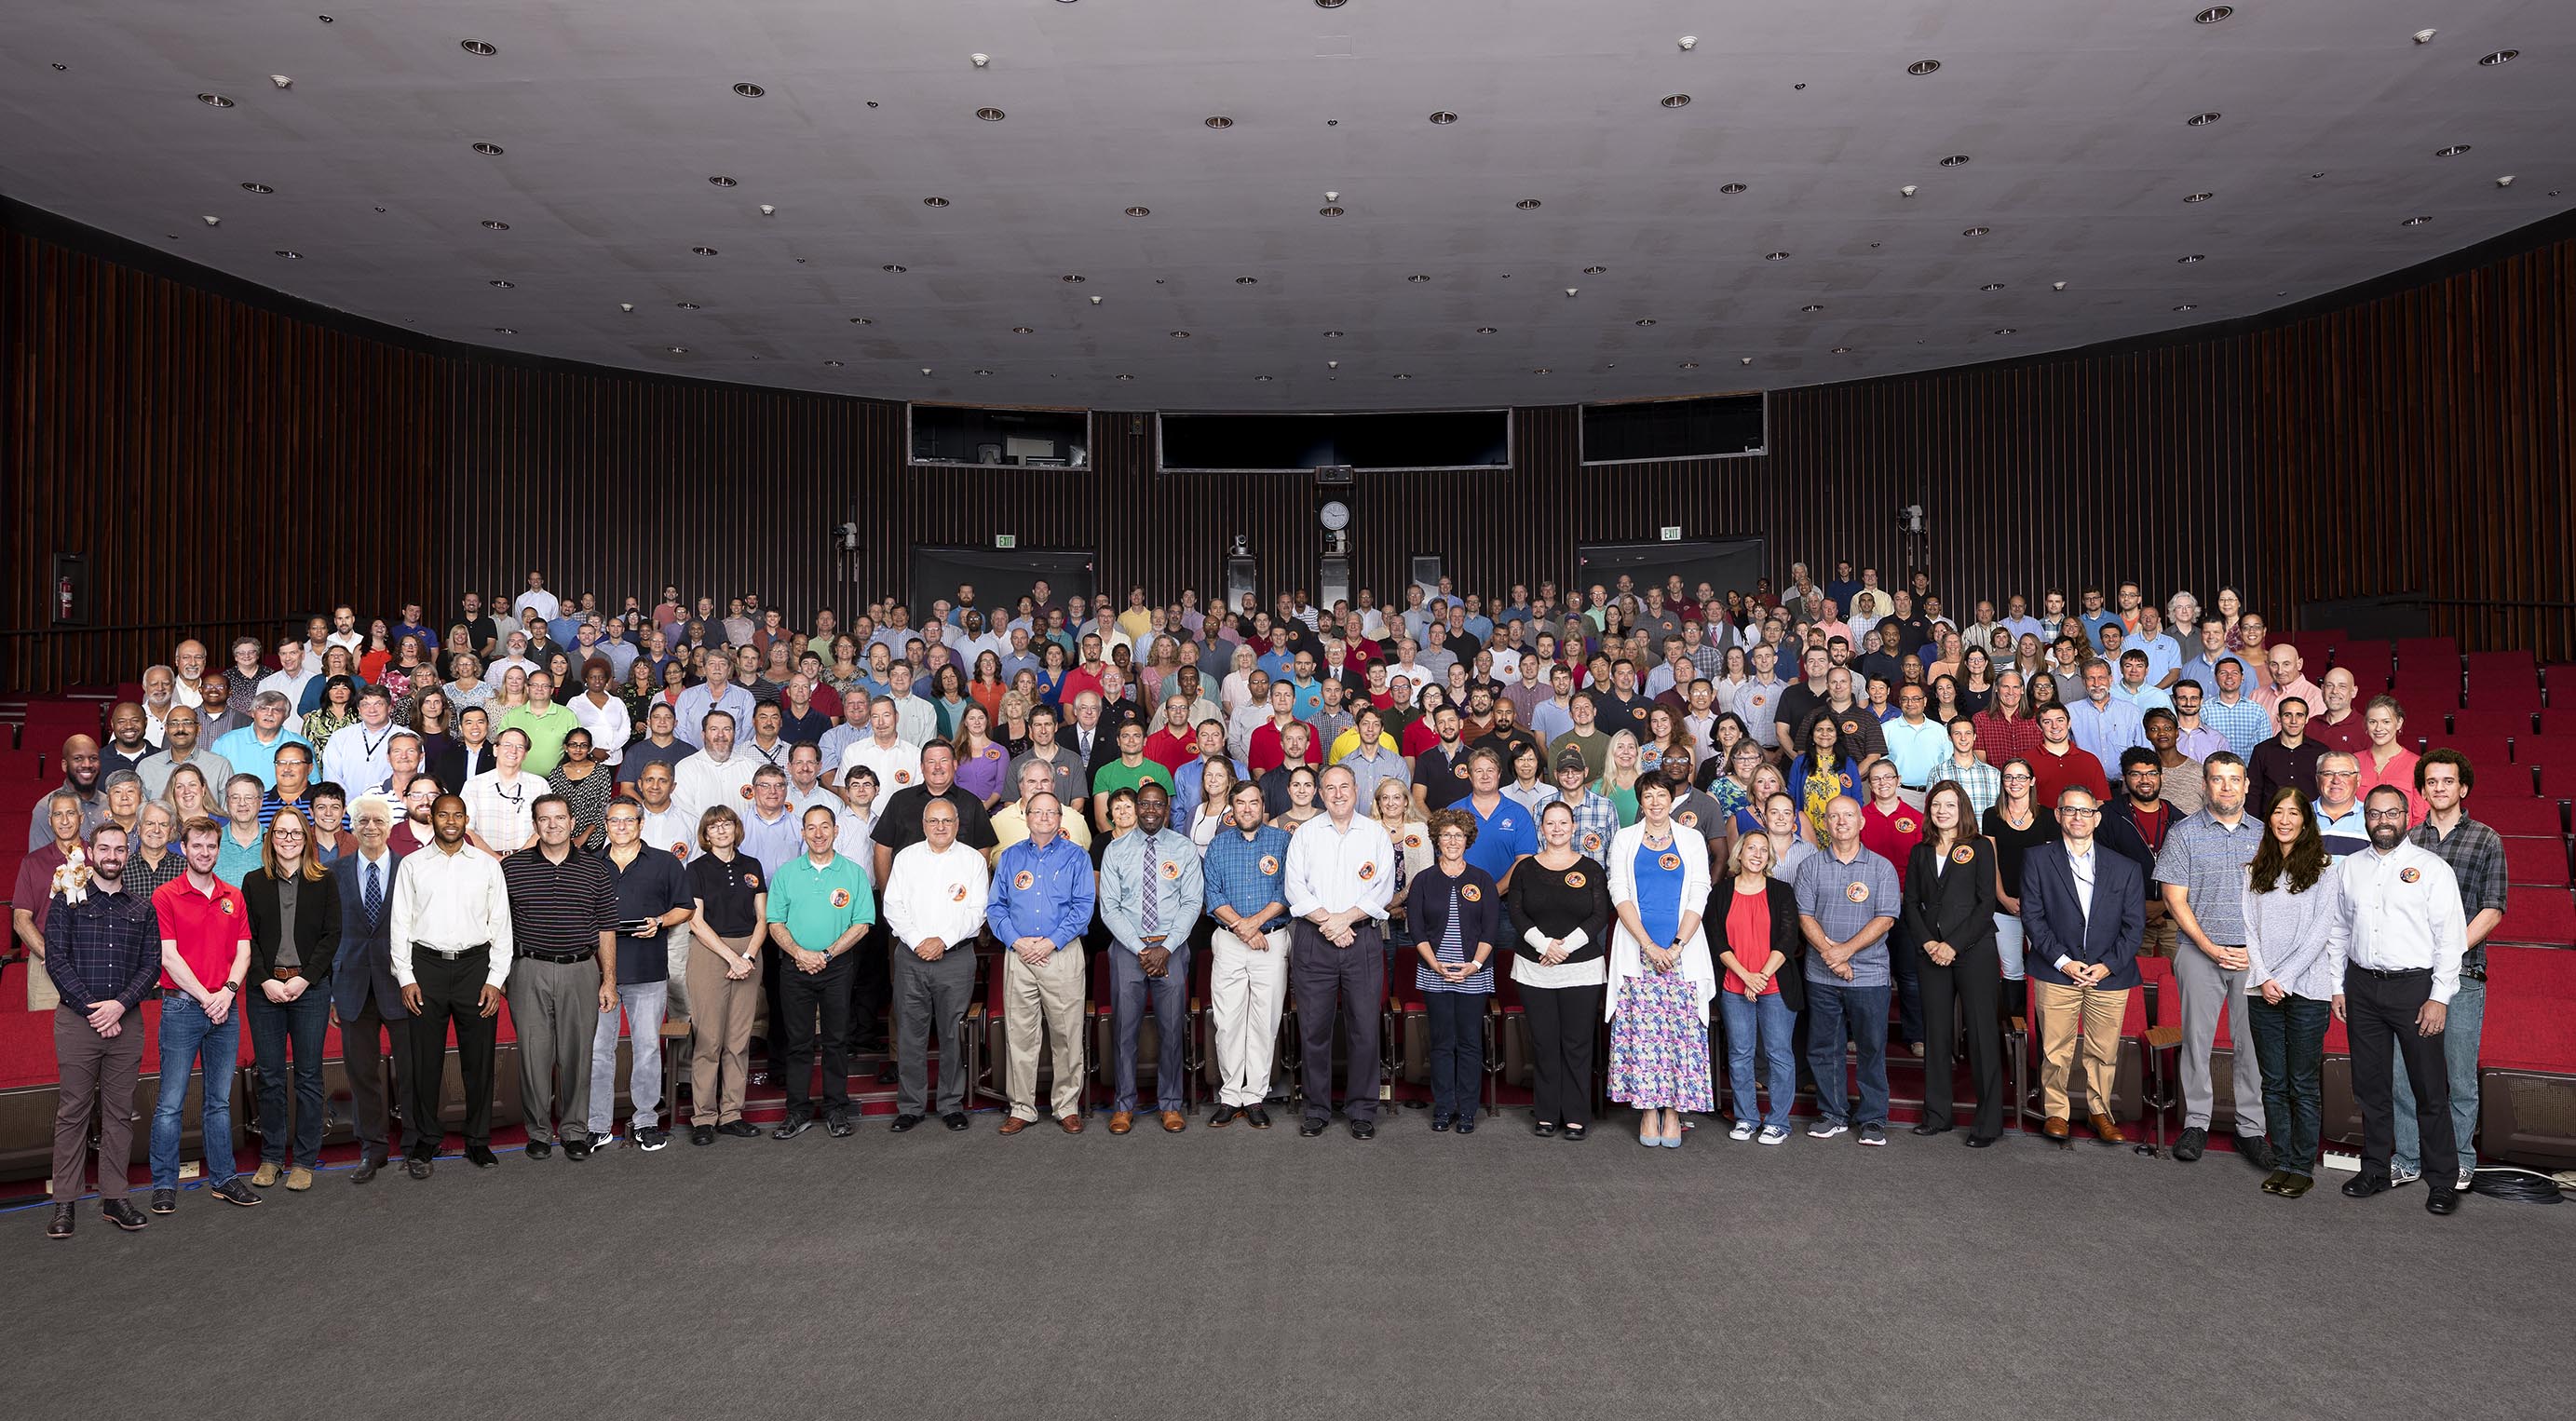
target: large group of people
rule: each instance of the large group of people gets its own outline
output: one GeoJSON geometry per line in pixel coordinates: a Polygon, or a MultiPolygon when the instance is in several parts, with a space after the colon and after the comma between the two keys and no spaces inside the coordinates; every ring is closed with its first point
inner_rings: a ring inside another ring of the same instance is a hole
{"type": "Polygon", "coordinates": [[[1640,1145],[1673,1149],[1724,1098],[1736,1141],[1784,1145],[1802,1080],[1814,1093],[1810,1139],[1888,1143],[1891,1051],[1925,1061],[1918,1137],[1961,1132],[1953,1062],[1973,1081],[1963,1143],[1992,1146],[2010,1114],[2004,1034],[2026,1012],[2037,1040],[2041,1134],[2123,1141],[2119,1052],[2142,957],[2168,956],[2182,1024],[2178,1161],[2201,1159],[2214,1124],[2214,1036],[2231,1033],[2234,1145],[2282,1198],[2307,1191],[2319,1156],[2320,1061],[2329,1018],[2346,1022],[2365,1134],[2356,1198],[2421,1179],[2432,1213],[2452,1213],[2472,1173],[2484,940],[2505,907],[2502,842],[2467,812],[2475,769],[2455,751],[2405,749],[2403,708],[2335,669],[2318,681],[2231,591],[2148,602],[2136,585],[1947,605],[1921,570],[1896,587],[1846,562],[1822,585],[1796,563],[1783,587],[1513,585],[1502,598],[1432,586],[1346,603],[1059,598],[1044,581],[997,607],[966,586],[930,604],[791,618],[757,597],[561,598],[534,572],[515,596],[467,594],[440,626],[416,603],[365,624],[345,605],[277,641],[180,642],[93,736],[62,746],[63,784],[36,807],[13,908],[62,1065],[50,1233],[71,1235],[93,1120],[102,1215],[127,1230],[149,1222],[126,1198],[144,1000],[160,1000],[149,1212],[173,1213],[191,1123],[211,1197],[242,1207],[313,1185],[323,1137],[325,1030],[337,1024],[366,1184],[388,1168],[429,1180],[456,1114],[468,1164],[490,1168],[498,1014],[508,1006],[529,1159],[753,1138],[746,1087],[773,1079],[787,1099],[772,1139],[853,1133],[852,1061],[884,1052],[895,1130],[972,1128],[963,1023],[989,974],[1002,1133],[1087,1129],[1086,1074],[1110,1085],[1109,1133],[1187,1130],[1192,995],[1203,989],[1216,1087],[1205,1126],[1267,1129],[1284,1102],[1304,1135],[1374,1136],[1387,1079],[1379,1026],[1390,988],[1422,1013],[1431,1130],[1469,1134],[1486,1118],[1487,1021],[1503,981],[1524,1009],[1536,1137],[1586,1140],[1600,1094],[1634,1109],[1640,1145]],[[245,1018],[254,1048],[260,1162],[245,1176],[233,1155],[231,1080],[245,1018]],[[1086,1010],[1110,1018],[1105,1068],[1082,1041],[1086,1010]],[[689,1059],[663,1061],[664,1023],[681,1020],[689,1059]],[[620,1042],[631,1114],[617,1131],[620,1042]]]}

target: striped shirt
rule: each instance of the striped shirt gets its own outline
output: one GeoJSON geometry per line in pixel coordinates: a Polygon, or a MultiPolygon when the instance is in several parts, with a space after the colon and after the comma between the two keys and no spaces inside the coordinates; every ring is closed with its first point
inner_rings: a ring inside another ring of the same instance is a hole
{"type": "Polygon", "coordinates": [[[541,846],[503,858],[501,866],[509,898],[513,951],[522,954],[570,954],[596,951],[601,932],[614,932],[618,923],[615,879],[603,855],[573,847],[560,864],[549,859],[541,846]]]}
{"type": "Polygon", "coordinates": [[[2247,867],[2258,848],[2265,829],[2258,815],[2243,813],[2232,830],[2203,810],[2174,825],[2156,859],[2154,878],[2160,885],[2184,887],[2188,904],[2208,942],[2223,947],[2241,947],[2247,941],[2242,899],[2247,867]]]}

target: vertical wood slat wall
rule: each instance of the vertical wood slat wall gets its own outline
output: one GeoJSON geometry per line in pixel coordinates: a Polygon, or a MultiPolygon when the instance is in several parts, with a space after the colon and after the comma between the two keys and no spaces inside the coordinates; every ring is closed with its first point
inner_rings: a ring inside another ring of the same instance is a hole
{"type": "MultiPolygon", "coordinates": [[[[946,469],[909,463],[902,404],[474,358],[301,320],[0,227],[0,384],[9,566],[0,629],[46,628],[52,551],[90,554],[96,625],[156,630],[0,637],[2,691],[126,678],[176,639],[162,624],[280,634],[279,618],[345,598],[372,613],[413,597],[445,610],[464,589],[514,590],[530,566],[562,588],[651,597],[665,581],[717,595],[750,587],[796,610],[903,590],[914,543],[1093,549],[1100,587],[1213,588],[1236,533],[1281,586],[1310,585],[1322,547],[1311,478],[1158,473],[1150,412],[1097,411],[1089,471],[946,469]],[[860,523],[862,552],[844,557],[831,533],[845,519],[860,523]]],[[[2192,342],[1775,392],[1765,457],[1583,467],[1573,406],[1514,410],[1512,467],[1497,471],[1364,474],[1349,492],[1357,581],[1395,590],[1413,553],[1439,552],[1463,589],[1570,576],[1578,543],[1651,539],[1667,524],[1696,537],[1763,536],[1775,579],[1794,558],[1925,565],[1958,609],[1979,595],[2136,578],[2153,591],[2231,583],[2283,625],[2299,601],[2410,591],[2436,598],[2568,601],[2576,592],[2576,242],[2558,241],[2389,295],[2270,328],[2192,342]],[[1925,506],[1929,536],[1909,548],[1893,522],[1905,503],[1925,506]]],[[[2534,646],[2546,659],[2576,658],[2576,619],[2564,610],[2437,607],[2433,625],[2475,646],[2534,646]]]]}

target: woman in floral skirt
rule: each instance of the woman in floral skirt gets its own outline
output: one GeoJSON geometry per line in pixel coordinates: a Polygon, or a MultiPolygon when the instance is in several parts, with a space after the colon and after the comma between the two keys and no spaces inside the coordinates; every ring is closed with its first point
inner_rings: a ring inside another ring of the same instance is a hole
{"type": "Polygon", "coordinates": [[[1718,983],[1701,921],[1711,888],[1705,841],[1697,831],[1671,821],[1671,789],[1657,778],[1638,782],[1638,821],[1618,831],[1607,856],[1611,895],[1617,918],[1610,958],[1608,1009],[1611,1022],[1610,1096],[1640,1109],[1640,1144],[1677,1148],[1682,1144],[1682,1113],[1714,1108],[1707,1026],[1718,983]]]}

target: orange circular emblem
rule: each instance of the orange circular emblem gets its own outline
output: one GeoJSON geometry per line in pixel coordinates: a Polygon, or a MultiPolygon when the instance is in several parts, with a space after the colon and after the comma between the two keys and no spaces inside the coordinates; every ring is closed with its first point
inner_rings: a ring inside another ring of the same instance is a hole
{"type": "Polygon", "coordinates": [[[1363,881],[1373,880],[1377,873],[1377,868],[1373,861],[1362,863],[1357,872],[1357,876],[1363,881]]]}
{"type": "Polygon", "coordinates": [[[1416,831],[1407,833],[1405,843],[1407,848],[1421,848],[1424,842],[1422,835],[1416,831]]]}
{"type": "Polygon", "coordinates": [[[1458,778],[1467,778],[1469,774],[1469,767],[1463,764],[1453,766],[1453,775],[1458,778]]]}
{"type": "Polygon", "coordinates": [[[851,901],[851,893],[845,889],[834,889],[828,898],[831,906],[837,908],[848,907],[851,901]]]}
{"type": "Polygon", "coordinates": [[[221,911],[228,916],[235,914],[237,910],[232,899],[228,898],[219,898],[218,902],[221,911]]]}
{"type": "Polygon", "coordinates": [[[1180,874],[1180,866],[1176,861],[1166,860],[1160,862],[1159,868],[1162,877],[1167,881],[1176,881],[1180,874]]]}
{"type": "Polygon", "coordinates": [[[1678,821],[1687,827],[1697,828],[1699,821],[1695,811],[1684,811],[1676,817],[1678,821]]]}
{"type": "Polygon", "coordinates": [[[1262,855],[1258,862],[1259,871],[1265,875],[1276,873],[1280,870],[1280,861],[1276,855],[1262,855]]]}
{"type": "Polygon", "coordinates": [[[761,886],[761,878],[756,874],[746,874],[743,881],[747,887],[757,888],[761,886]]]}
{"type": "MultiPolygon", "coordinates": [[[[2420,881],[2421,875],[2420,869],[2409,867],[2402,870],[2399,875],[2400,881],[2410,884],[2420,881]]],[[[226,908],[229,912],[229,904],[226,908]]]]}
{"type": "Polygon", "coordinates": [[[900,785],[908,785],[911,781],[912,776],[910,770],[898,769],[895,773],[895,780],[900,785]]]}
{"type": "Polygon", "coordinates": [[[1013,880],[1013,887],[1019,891],[1028,891],[1034,886],[1034,874],[1027,870],[1022,870],[1016,874],[1013,880]]]}
{"type": "Polygon", "coordinates": [[[1601,838],[1596,832],[1585,836],[1583,841],[1586,853],[1597,854],[1601,848],[1601,838]]]}
{"type": "Polygon", "coordinates": [[[1586,875],[1578,871],[1568,873],[1563,880],[1566,886],[1573,889],[1580,889],[1588,886],[1588,879],[1586,875]]]}
{"type": "Polygon", "coordinates": [[[1894,821],[1895,827],[1900,833],[1909,834],[1916,832],[1919,823],[1910,817],[1899,817],[1894,821]]]}
{"type": "Polygon", "coordinates": [[[1849,900],[1856,904],[1866,903],[1870,896],[1869,886],[1864,882],[1853,882],[1846,888],[1846,895],[1849,900]]]}
{"type": "Polygon", "coordinates": [[[1766,695],[1758,693],[1751,697],[1751,703],[1757,707],[1766,704],[1768,699],[1766,695]]]}
{"type": "Polygon", "coordinates": [[[964,902],[968,896],[968,887],[962,883],[952,885],[951,893],[952,901],[957,902],[964,902]]]}
{"type": "Polygon", "coordinates": [[[1657,863],[1659,868],[1668,872],[1678,870],[1681,866],[1681,861],[1677,853],[1668,851],[1658,856],[1657,863]]]}
{"type": "Polygon", "coordinates": [[[1460,892],[1462,899],[1471,903],[1480,901],[1482,896],[1480,886],[1471,883],[1462,886],[1460,892]]]}
{"type": "Polygon", "coordinates": [[[1961,845],[1953,850],[1950,857],[1952,862],[1957,865],[1965,865],[1971,863],[1975,857],[1972,847],[1961,845]]]}

